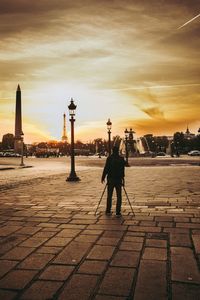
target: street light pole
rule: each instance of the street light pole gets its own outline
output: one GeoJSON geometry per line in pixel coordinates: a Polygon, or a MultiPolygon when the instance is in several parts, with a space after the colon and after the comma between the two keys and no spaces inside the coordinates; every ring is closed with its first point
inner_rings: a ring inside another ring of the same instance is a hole
{"type": "Polygon", "coordinates": [[[23,158],[24,158],[24,149],[23,136],[23,132],[21,135],[21,161],[20,166],[25,166],[23,158]]]}
{"type": "Polygon", "coordinates": [[[128,140],[129,132],[127,129],[124,131],[125,135],[125,145],[126,159],[125,166],[128,167],[130,166],[128,162],[128,140]]]}
{"type": "Polygon", "coordinates": [[[110,157],[111,154],[111,131],[112,123],[109,118],[107,124],[106,122],[108,133],[108,151],[110,157]]]}
{"type": "Polygon", "coordinates": [[[71,171],[69,177],[65,180],[68,181],[78,181],[81,179],[76,175],[75,168],[75,161],[74,144],[74,124],[75,120],[74,116],[75,116],[76,105],[75,105],[73,100],[71,97],[71,102],[69,106],[68,107],[70,116],[71,130],[71,171]]]}

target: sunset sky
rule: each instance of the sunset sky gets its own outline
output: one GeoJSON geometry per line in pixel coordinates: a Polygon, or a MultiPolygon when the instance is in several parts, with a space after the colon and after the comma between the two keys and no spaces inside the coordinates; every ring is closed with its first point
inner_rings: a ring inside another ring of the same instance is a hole
{"type": "Polygon", "coordinates": [[[200,15],[199,0],[62,0],[43,0],[39,1],[21,0],[0,0],[0,141],[4,133],[14,133],[15,101],[16,87],[20,84],[22,92],[23,130],[26,143],[51,139],[60,140],[62,135],[63,113],[67,113],[67,128],[69,136],[68,105],[72,96],[77,104],[76,124],[76,137],[84,141],[88,141],[96,137],[107,137],[106,123],[109,117],[113,124],[112,134],[123,136],[125,127],[132,127],[138,136],[148,133],[156,135],[171,135],[176,131],[185,131],[188,124],[192,132],[197,133],[200,126],[200,66],[199,49],[200,15]]]}

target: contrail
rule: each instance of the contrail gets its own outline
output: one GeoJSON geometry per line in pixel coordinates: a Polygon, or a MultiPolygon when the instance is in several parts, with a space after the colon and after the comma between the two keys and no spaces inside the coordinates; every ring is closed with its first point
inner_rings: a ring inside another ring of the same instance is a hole
{"type": "Polygon", "coordinates": [[[133,87],[117,88],[110,89],[106,89],[104,90],[115,91],[120,91],[137,90],[143,90],[147,88],[152,89],[156,89],[171,88],[182,87],[199,86],[200,84],[200,83],[195,83],[187,84],[188,83],[184,84],[164,85],[145,86],[133,87]]]}
{"type": "Polygon", "coordinates": [[[200,16],[200,14],[198,14],[198,15],[188,21],[178,28],[179,29],[180,29],[188,24],[200,16]]]}

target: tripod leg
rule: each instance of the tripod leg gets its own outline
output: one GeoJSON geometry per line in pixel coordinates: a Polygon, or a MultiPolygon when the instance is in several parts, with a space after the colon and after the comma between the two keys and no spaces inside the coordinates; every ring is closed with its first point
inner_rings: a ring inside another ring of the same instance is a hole
{"type": "Polygon", "coordinates": [[[107,186],[107,184],[106,184],[101,196],[97,207],[95,212],[95,216],[96,214],[98,209],[104,194],[107,186]]]}
{"type": "Polygon", "coordinates": [[[130,206],[133,214],[135,216],[132,206],[127,193],[124,186],[123,187],[125,193],[130,206]]]}

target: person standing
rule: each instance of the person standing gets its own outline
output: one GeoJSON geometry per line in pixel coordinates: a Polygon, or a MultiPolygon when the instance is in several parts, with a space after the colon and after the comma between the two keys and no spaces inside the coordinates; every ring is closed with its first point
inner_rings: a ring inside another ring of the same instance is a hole
{"type": "Polygon", "coordinates": [[[107,193],[107,201],[106,214],[109,215],[111,214],[112,201],[112,197],[114,188],[116,189],[117,198],[116,209],[116,216],[121,216],[122,191],[122,187],[124,184],[124,180],[125,174],[124,169],[125,171],[125,161],[123,157],[119,155],[119,148],[115,146],[114,145],[112,155],[111,155],[107,158],[105,166],[102,175],[101,182],[103,183],[107,175],[107,186],[108,184],[107,193]]]}

